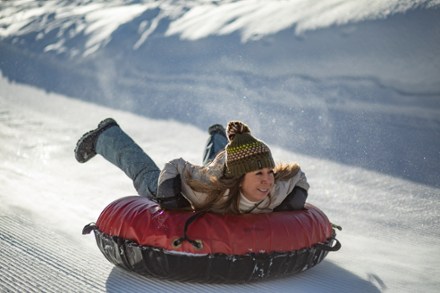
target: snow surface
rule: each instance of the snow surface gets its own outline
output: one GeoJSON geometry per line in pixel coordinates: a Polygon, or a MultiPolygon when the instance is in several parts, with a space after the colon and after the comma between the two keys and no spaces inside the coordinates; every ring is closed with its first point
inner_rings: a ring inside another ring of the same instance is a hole
{"type": "Polygon", "coordinates": [[[0,223],[1,231],[0,241],[2,281],[0,291],[34,291],[47,292],[65,290],[75,292],[123,291],[132,292],[154,290],[169,292],[199,291],[276,292],[412,292],[436,292],[439,284],[439,210],[438,189],[364,170],[296,154],[274,147],[274,156],[279,160],[294,160],[299,162],[307,173],[312,187],[309,201],[321,207],[334,222],[344,226],[338,237],[344,245],[340,252],[330,253],[324,262],[309,271],[287,278],[243,285],[209,285],[173,282],[135,276],[112,266],[101,254],[92,236],[81,236],[83,225],[96,220],[101,210],[116,198],[135,193],[131,183],[122,173],[101,158],[96,158],[84,165],[76,163],[72,153],[76,141],[83,132],[96,126],[96,117],[114,117],[155,159],[159,165],[181,155],[194,162],[200,162],[206,133],[192,126],[167,120],[154,120],[44,92],[25,85],[10,83],[2,77],[0,85],[1,120],[0,131],[3,142],[1,146],[0,198],[2,202],[0,223]]]}
{"type": "Polygon", "coordinates": [[[0,292],[15,292],[249,292],[437,292],[440,285],[440,171],[440,57],[440,14],[438,1],[196,1],[21,1],[0,2],[0,200],[0,292]],[[332,221],[344,227],[337,237],[344,246],[313,269],[291,277],[239,285],[201,284],[174,282],[138,276],[114,267],[101,254],[92,236],[81,236],[82,226],[97,219],[101,210],[114,199],[136,193],[124,174],[99,157],[86,164],[77,164],[72,152],[78,138],[105,117],[113,117],[160,165],[179,156],[200,164],[209,124],[240,118],[249,123],[255,134],[268,142],[277,161],[296,161],[302,166],[311,184],[309,201],[323,209],[332,221]]]}

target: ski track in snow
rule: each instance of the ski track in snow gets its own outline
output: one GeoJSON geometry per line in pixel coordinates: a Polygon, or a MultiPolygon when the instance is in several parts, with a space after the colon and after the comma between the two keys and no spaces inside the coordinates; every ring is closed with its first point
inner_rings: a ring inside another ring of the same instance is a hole
{"type": "Polygon", "coordinates": [[[0,264],[2,272],[0,286],[1,292],[139,292],[143,291],[174,292],[269,292],[436,292],[440,284],[439,233],[439,190],[377,173],[296,154],[274,147],[274,155],[279,161],[296,158],[306,172],[312,187],[308,201],[323,209],[332,221],[343,226],[344,230],[337,234],[344,247],[339,252],[331,253],[323,263],[307,272],[284,278],[255,283],[236,285],[183,283],[138,276],[114,267],[101,254],[92,236],[81,236],[82,226],[96,220],[101,210],[109,203],[118,197],[134,194],[134,189],[124,174],[98,157],[86,164],[79,164],[74,160],[73,151],[76,141],[84,131],[95,127],[100,119],[111,116],[148,151],[160,166],[170,159],[181,156],[199,164],[206,134],[193,127],[172,121],[151,120],[125,112],[113,110],[37,90],[27,86],[10,83],[2,77],[0,81],[0,136],[3,142],[0,146],[0,199],[3,203],[0,209],[0,264]]]}

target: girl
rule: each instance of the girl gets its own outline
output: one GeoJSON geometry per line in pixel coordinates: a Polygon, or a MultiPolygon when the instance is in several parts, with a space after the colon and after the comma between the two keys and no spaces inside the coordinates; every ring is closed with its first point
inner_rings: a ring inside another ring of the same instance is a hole
{"type": "Polygon", "coordinates": [[[192,209],[198,211],[209,211],[221,213],[265,213],[275,211],[303,209],[307,196],[308,184],[305,175],[297,164],[275,164],[268,145],[252,136],[249,127],[241,121],[232,121],[228,123],[226,132],[222,125],[216,124],[209,128],[210,137],[204,155],[203,166],[195,165],[181,158],[169,161],[161,171],[149,156],[126,134],[113,119],[107,118],[99,123],[97,128],[86,133],[79,140],[75,149],[75,156],[78,162],[85,163],[98,153],[125,172],[132,181],[139,195],[146,196],[160,204],[163,209],[192,209]]]}

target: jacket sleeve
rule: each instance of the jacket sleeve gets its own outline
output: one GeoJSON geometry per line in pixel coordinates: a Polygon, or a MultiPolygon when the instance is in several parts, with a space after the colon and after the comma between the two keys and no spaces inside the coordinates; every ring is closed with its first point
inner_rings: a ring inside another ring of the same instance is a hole
{"type": "Polygon", "coordinates": [[[280,205],[275,208],[274,209],[275,212],[280,211],[300,210],[305,208],[304,207],[305,203],[308,196],[308,192],[304,188],[297,186],[295,186],[291,193],[286,197],[280,205]]]}
{"type": "Polygon", "coordinates": [[[308,190],[310,186],[307,180],[305,173],[301,170],[299,170],[299,178],[295,185],[296,186],[300,187],[305,190],[308,191],[308,190]]]}
{"type": "Polygon", "coordinates": [[[182,209],[190,207],[191,205],[188,201],[183,195],[181,189],[181,176],[179,172],[178,167],[177,161],[171,161],[166,164],[159,177],[158,187],[157,191],[156,200],[160,205],[164,209],[182,209]]]}
{"type": "Polygon", "coordinates": [[[306,178],[305,173],[299,170],[298,174],[294,176],[291,180],[293,181],[294,186],[292,190],[281,203],[281,204],[274,208],[274,211],[278,211],[299,210],[304,209],[304,207],[308,194],[309,185],[306,178]]]}

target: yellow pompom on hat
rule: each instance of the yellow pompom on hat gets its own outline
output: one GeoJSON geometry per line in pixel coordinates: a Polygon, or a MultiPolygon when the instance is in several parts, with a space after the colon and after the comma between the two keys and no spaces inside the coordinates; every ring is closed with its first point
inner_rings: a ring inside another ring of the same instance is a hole
{"type": "Polygon", "coordinates": [[[274,168],[275,164],[268,146],[263,142],[252,136],[250,129],[247,125],[240,121],[230,121],[227,126],[227,134],[229,141],[228,145],[226,147],[226,175],[236,177],[243,175],[246,173],[258,170],[264,168],[274,168]]]}

